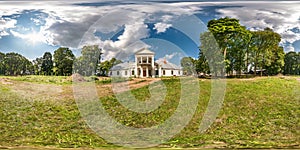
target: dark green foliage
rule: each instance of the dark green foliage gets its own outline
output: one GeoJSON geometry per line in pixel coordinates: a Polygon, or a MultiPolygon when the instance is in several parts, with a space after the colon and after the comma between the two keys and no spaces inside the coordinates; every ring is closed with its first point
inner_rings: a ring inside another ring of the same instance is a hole
{"type": "Polygon", "coordinates": [[[285,55],[284,62],[284,74],[289,75],[300,75],[300,53],[298,52],[299,53],[293,52],[289,52],[285,55]]]}
{"type": "MultiPolygon", "coordinates": [[[[224,63],[226,70],[226,72],[229,76],[234,74],[241,75],[244,71],[244,73],[248,73],[251,69],[256,76],[256,70],[266,70],[266,74],[271,75],[275,75],[282,72],[282,68],[284,64],[284,53],[283,48],[278,46],[281,40],[280,35],[269,28],[267,28],[262,31],[250,31],[246,29],[246,27],[240,25],[239,20],[232,18],[225,17],[217,20],[213,20],[209,21],[207,26],[209,31],[200,35],[201,44],[200,48],[199,59],[201,58],[200,64],[207,65],[202,63],[205,59],[207,60],[211,71],[216,71],[216,65],[224,63]],[[221,54],[222,52],[223,58],[214,58],[221,54]],[[210,59],[207,58],[209,55],[210,59]],[[248,69],[250,66],[250,70],[248,69]]],[[[199,65],[197,71],[201,71],[207,67],[202,67],[202,69],[199,65]]],[[[262,71],[260,71],[262,76],[262,71]]]]}
{"type": "Polygon", "coordinates": [[[41,68],[45,76],[46,75],[52,75],[53,64],[52,55],[50,52],[45,52],[42,58],[42,64],[41,68]]]}
{"type": "Polygon", "coordinates": [[[195,60],[196,64],[196,72],[200,73],[209,74],[210,72],[208,62],[206,59],[206,58],[201,50],[200,49],[198,60],[195,60]]]}
{"type": "Polygon", "coordinates": [[[191,75],[195,74],[196,64],[196,60],[191,57],[184,57],[182,58],[180,64],[181,62],[181,66],[183,69],[184,75],[191,75]]]}
{"type": "Polygon", "coordinates": [[[93,45],[91,46],[85,46],[83,47],[81,53],[83,55],[77,58],[76,58],[74,66],[75,72],[85,76],[90,76],[95,74],[99,69],[99,64],[101,63],[101,59],[102,51],[103,50],[99,49],[98,45],[93,45]]]}
{"type": "Polygon", "coordinates": [[[53,70],[56,75],[67,76],[72,74],[73,65],[75,58],[75,57],[71,50],[68,48],[66,48],[62,47],[54,51],[54,61],[55,65],[54,66],[54,70],[53,70]]]}
{"type": "Polygon", "coordinates": [[[117,58],[112,58],[111,60],[107,60],[103,62],[101,62],[100,67],[99,66],[100,70],[99,75],[102,76],[108,76],[109,70],[114,66],[123,62],[120,60],[115,59],[117,58]]]}
{"type": "Polygon", "coordinates": [[[0,69],[1,69],[0,72],[5,75],[14,75],[12,76],[19,75],[23,75],[32,74],[33,70],[33,65],[28,59],[21,55],[17,53],[7,53],[5,54],[1,53],[0,56],[0,64],[1,62],[0,69]]]}
{"type": "Polygon", "coordinates": [[[4,75],[5,73],[5,66],[4,62],[5,54],[0,52],[0,75],[4,75]]]}

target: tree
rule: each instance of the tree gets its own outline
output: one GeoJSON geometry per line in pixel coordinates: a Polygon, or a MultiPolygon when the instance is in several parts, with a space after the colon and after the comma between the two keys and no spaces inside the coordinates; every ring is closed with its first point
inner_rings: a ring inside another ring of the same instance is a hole
{"type": "Polygon", "coordinates": [[[108,76],[109,70],[114,66],[123,62],[120,60],[115,59],[117,58],[112,58],[111,60],[107,60],[101,63],[100,64],[100,75],[103,76],[108,76]]]}
{"type": "Polygon", "coordinates": [[[284,61],[285,55],[283,47],[280,47],[272,49],[272,57],[269,59],[271,59],[271,63],[268,67],[267,65],[266,68],[268,75],[276,75],[280,73],[282,73],[285,61],[284,63],[284,61]]]}
{"type": "Polygon", "coordinates": [[[54,51],[54,65],[57,69],[57,71],[56,75],[61,75],[65,76],[73,74],[72,73],[73,65],[75,58],[74,53],[73,55],[72,51],[68,48],[61,47],[54,51]]]}
{"type": "Polygon", "coordinates": [[[267,68],[268,67],[270,68],[271,64],[272,66],[272,61],[278,59],[279,62],[283,60],[283,58],[280,53],[282,53],[280,48],[279,47],[279,43],[281,40],[281,38],[279,34],[268,28],[267,28],[262,31],[253,31],[252,34],[253,36],[250,45],[251,52],[253,57],[254,71],[255,76],[258,65],[260,67],[261,73],[260,75],[262,76],[262,70],[267,68]]]}
{"type": "Polygon", "coordinates": [[[45,52],[42,58],[42,62],[41,69],[44,75],[51,75],[52,73],[53,65],[52,54],[49,52],[45,52]]]}
{"type": "Polygon", "coordinates": [[[181,66],[183,69],[184,74],[187,75],[194,75],[195,73],[196,60],[191,57],[183,57],[181,60],[181,66]]]}
{"type": "Polygon", "coordinates": [[[224,57],[224,62],[226,66],[226,72],[232,74],[233,70],[237,70],[240,75],[245,66],[244,60],[245,58],[245,54],[247,47],[245,44],[248,42],[251,37],[251,33],[247,30],[246,31],[246,27],[240,25],[239,20],[237,19],[225,17],[226,18],[221,18],[217,20],[213,20],[209,21],[207,26],[209,31],[214,35],[214,37],[218,44],[224,57]]]}
{"type": "Polygon", "coordinates": [[[282,72],[286,75],[300,75],[300,53],[293,52],[289,52],[285,55],[284,62],[284,72],[282,72]]]}
{"type": "MultiPolygon", "coordinates": [[[[208,32],[201,33],[200,38],[201,43],[200,50],[201,50],[199,54],[201,54],[206,57],[205,58],[209,67],[210,71],[215,77],[219,75],[224,75],[224,57],[223,53],[218,44],[213,34],[208,31],[208,32]]],[[[201,57],[200,55],[199,57],[201,57]]]]}
{"type": "Polygon", "coordinates": [[[33,65],[32,64],[28,59],[21,55],[17,53],[7,53],[4,58],[3,60],[4,62],[5,75],[20,75],[31,74],[33,69],[33,65]]]}
{"type": "Polygon", "coordinates": [[[82,56],[78,57],[75,62],[75,72],[76,72],[83,75],[89,76],[94,74],[97,72],[99,72],[99,64],[101,63],[100,59],[101,60],[102,51],[103,50],[99,49],[98,45],[94,45],[90,46],[85,46],[83,47],[81,52],[82,56]]]}
{"type": "Polygon", "coordinates": [[[41,57],[39,57],[32,61],[33,63],[34,73],[35,75],[39,75],[44,74],[42,72],[42,68],[43,58],[41,57]]]}
{"type": "Polygon", "coordinates": [[[4,75],[5,73],[5,66],[4,62],[5,54],[0,52],[0,75],[4,75]]]}
{"type": "Polygon", "coordinates": [[[202,73],[209,74],[210,72],[208,63],[205,56],[201,50],[200,49],[198,60],[196,60],[196,66],[195,64],[196,70],[197,73],[202,73]]]}

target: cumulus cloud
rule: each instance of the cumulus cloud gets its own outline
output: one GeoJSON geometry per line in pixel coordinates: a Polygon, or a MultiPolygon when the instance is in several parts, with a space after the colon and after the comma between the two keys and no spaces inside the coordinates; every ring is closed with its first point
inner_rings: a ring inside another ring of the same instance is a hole
{"type": "Polygon", "coordinates": [[[286,44],[288,45],[284,47],[286,47],[286,51],[288,52],[293,51],[295,51],[295,48],[291,45],[293,44],[286,44]]]}
{"type": "Polygon", "coordinates": [[[168,54],[163,57],[158,59],[159,61],[163,61],[164,60],[169,61],[174,58],[177,57],[179,57],[181,54],[177,52],[173,52],[175,53],[168,54]]]}
{"type": "MultiPolygon", "coordinates": [[[[238,18],[242,24],[248,27],[252,30],[261,30],[267,27],[271,28],[282,36],[281,44],[292,43],[300,39],[300,33],[291,31],[291,30],[300,26],[300,22],[299,18],[300,14],[299,6],[300,2],[295,2],[291,3],[287,2],[268,2],[263,2],[256,3],[248,2],[243,2],[235,4],[235,5],[240,7],[233,7],[218,9],[217,12],[220,12],[219,17],[223,17],[227,16],[231,17],[238,18]]],[[[287,52],[293,48],[287,46],[285,48],[287,52]]]]}
{"type": "Polygon", "coordinates": [[[157,23],[155,24],[153,29],[157,30],[157,33],[161,33],[166,31],[166,30],[173,25],[169,24],[158,22],[160,23],[157,23]]]}
{"type": "MultiPolygon", "coordinates": [[[[144,47],[148,47],[148,45],[142,42],[141,43],[141,39],[146,38],[149,36],[149,31],[147,26],[146,24],[137,22],[132,24],[126,25],[125,26],[123,34],[118,37],[118,40],[115,41],[109,40],[102,41],[100,44],[100,47],[103,47],[104,52],[109,52],[106,56],[108,59],[116,56],[118,53],[131,54],[144,47]]],[[[120,55],[120,57],[124,57],[122,56],[120,55]]]]}
{"type": "Polygon", "coordinates": [[[13,19],[5,18],[7,19],[1,18],[0,19],[0,38],[4,36],[8,36],[10,34],[6,31],[11,28],[15,28],[15,26],[17,22],[17,20],[13,19]]]}
{"type": "Polygon", "coordinates": [[[45,36],[40,33],[34,32],[28,34],[24,34],[11,30],[10,29],[10,33],[14,36],[25,40],[31,44],[35,44],[39,42],[45,42],[45,36]]]}

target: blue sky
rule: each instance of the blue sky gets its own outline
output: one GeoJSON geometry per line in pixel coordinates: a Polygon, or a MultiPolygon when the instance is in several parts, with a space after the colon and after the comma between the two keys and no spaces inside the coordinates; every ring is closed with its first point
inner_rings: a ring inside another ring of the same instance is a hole
{"type": "Polygon", "coordinates": [[[158,59],[162,58],[170,60],[176,61],[185,56],[197,57],[199,52],[198,47],[200,45],[199,38],[200,33],[206,31],[206,24],[209,20],[227,16],[239,19],[241,24],[252,30],[259,30],[268,27],[279,33],[282,37],[281,45],[284,46],[285,51],[300,51],[300,2],[294,1],[207,1],[191,0],[187,1],[167,0],[163,1],[153,0],[127,1],[118,0],[86,1],[76,1],[0,1],[0,52],[17,52],[31,59],[42,56],[44,52],[48,51],[52,52],[59,47],[69,47],[76,55],[80,55],[80,50],[83,45],[96,44],[104,50],[104,59],[109,59],[115,57],[125,60],[130,60],[133,53],[142,48],[147,47],[155,52],[158,59]]]}

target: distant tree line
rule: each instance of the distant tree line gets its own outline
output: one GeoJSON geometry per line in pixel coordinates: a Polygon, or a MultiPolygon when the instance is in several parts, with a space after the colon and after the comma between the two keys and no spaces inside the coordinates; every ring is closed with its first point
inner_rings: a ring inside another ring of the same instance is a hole
{"type": "Polygon", "coordinates": [[[13,76],[20,75],[47,75],[68,76],[74,73],[78,73],[85,76],[97,75],[102,76],[107,76],[111,67],[117,64],[122,62],[114,58],[113,59],[102,62],[101,61],[102,50],[96,45],[92,45],[90,46],[83,46],[81,53],[82,55],[76,58],[72,51],[68,48],[64,47],[61,47],[54,51],[53,55],[49,52],[45,52],[43,56],[37,58],[32,61],[29,60],[20,54],[16,53],[0,53],[0,75],[9,75],[13,76]]]}
{"type": "Polygon", "coordinates": [[[284,53],[284,49],[279,44],[281,40],[281,36],[269,28],[265,28],[264,30],[254,31],[247,30],[245,26],[241,26],[238,19],[225,17],[217,20],[210,20],[207,25],[208,31],[201,34],[200,37],[201,46],[199,48],[199,54],[197,60],[190,57],[186,57],[181,60],[181,64],[186,74],[197,74],[201,73],[219,75],[239,75],[251,73],[255,75],[276,75],[280,73],[288,75],[300,75],[300,54],[295,52],[284,53]],[[192,69],[187,62],[192,63],[192,69]],[[194,73],[190,70],[195,70],[194,73]]]}

